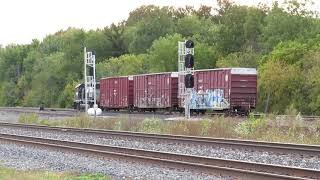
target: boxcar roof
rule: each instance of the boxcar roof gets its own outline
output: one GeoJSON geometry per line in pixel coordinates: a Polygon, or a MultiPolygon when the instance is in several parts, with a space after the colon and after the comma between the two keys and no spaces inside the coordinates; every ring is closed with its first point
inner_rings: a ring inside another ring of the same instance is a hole
{"type": "Polygon", "coordinates": [[[254,75],[257,74],[257,70],[254,68],[218,68],[214,69],[204,69],[194,70],[198,72],[205,71],[211,71],[226,70],[231,70],[231,74],[250,74],[254,75]]]}
{"type": "MultiPolygon", "coordinates": [[[[257,74],[257,70],[254,68],[242,68],[238,67],[240,68],[225,68],[207,69],[202,69],[194,70],[198,72],[201,71],[208,71],[225,70],[231,70],[231,74],[250,74],[254,75],[257,74]]],[[[156,73],[150,73],[140,74],[124,76],[118,76],[104,77],[100,79],[116,78],[127,77],[130,79],[132,79],[132,77],[137,76],[153,75],[164,74],[171,74],[172,77],[178,77],[178,72],[160,72],[156,73]]]]}

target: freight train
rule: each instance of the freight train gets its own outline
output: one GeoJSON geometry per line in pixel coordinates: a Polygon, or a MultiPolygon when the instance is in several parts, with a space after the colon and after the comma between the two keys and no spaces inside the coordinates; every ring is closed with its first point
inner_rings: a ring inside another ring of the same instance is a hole
{"type": "MultiPolygon", "coordinates": [[[[178,79],[179,75],[177,72],[167,72],[163,73],[157,73],[126,76],[108,77],[100,79],[98,93],[98,105],[103,110],[113,110],[117,111],[121,110],[136,111],[153,111],[162,110],[170,112],[175,111],[184,112],[184,100],[185,96],[182,95],[183,90],[179,88],[179,83],[178,79]]],[[[247,114],[255,109],[257,101],[257,71],[253,68],[221,68],[217,69],[212,69],[198,70],[194,71],[194,87],[189,96],[189,106],[192,112],[199,112],[204,113],[207,111],[219,112],[231,114],[247,114]]],[[[74,104],[74,108],[79,108],[83,102],[84,93],[83,86],[79,85],[76,89],[74,104]]]]}

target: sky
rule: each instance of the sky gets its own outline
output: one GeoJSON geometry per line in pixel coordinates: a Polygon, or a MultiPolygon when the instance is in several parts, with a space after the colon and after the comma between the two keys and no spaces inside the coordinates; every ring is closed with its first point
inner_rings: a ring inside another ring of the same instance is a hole
{"type": "MultiPolygon", "coordinates": [[[[102,0],[0,0],[0,44],[4,46],[10,44],[25,44],[29,43],[34,39],[42,40],[47,35],[52,34],[62,29],[64,30],[70,27],[82,28],[86,30],[101,28],[109,25],[114,22],[119,22],[126,19],[131,11],[142,5],[147,5],[152,4],[162,6],[168,6],[183,7],[187,5],[198,8],[201,4],[216,7],[216,0],[118,0],[114,1],[102,0]]],[[[248,5],[257,5],[259,1],[269,5],[271,5],[273,0],[234,0],[235,4],[248,5]]],[[[316,5],[320,8],[319,4],[316,5]]]]}

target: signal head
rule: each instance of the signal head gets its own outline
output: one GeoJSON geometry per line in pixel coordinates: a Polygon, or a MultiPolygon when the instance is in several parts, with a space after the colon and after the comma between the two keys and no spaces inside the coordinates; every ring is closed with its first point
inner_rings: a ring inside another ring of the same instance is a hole
{"type": "Polygon", "coordinates": [[[193,88],[194,86],[194,78],[192,74],[186,74],[185,79],[185,87],[188,88],[193,88]]]}
{"type": "Polygon", "coordinates": [[[185,44],[186,48],[194,48],[194,42],[191,40],[187,40],[185,44]]]}
{"type": "Polygon", "coordinates": [[[187,54],[185,57],[185,67],[188,68],[193,68],[194,66],[194,56],[191,54],[187,54]]]}

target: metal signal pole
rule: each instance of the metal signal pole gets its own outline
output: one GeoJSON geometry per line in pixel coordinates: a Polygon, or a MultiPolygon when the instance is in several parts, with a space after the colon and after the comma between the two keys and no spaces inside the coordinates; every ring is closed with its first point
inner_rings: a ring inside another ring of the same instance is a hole
{"type": "Polygon", "coordinates": [[[189,119],[190,117],[190,103],[191,95],[193,88],[193,83],[192,81],[192,86],[190,86],[190,82],[186,82],[186,77],[187,75],[191,75],[193,79],[194,70],[194,66],[193,68],[194,62],[193,56],[194,54],[194,44],[192,41],[188,40],[183,42],[178,42],[178,89],[179,87],[178,93],[178,97],[184,101],[182,101],[185,111],[185,117],[189,119]],[[189,57],[187,61],[187,55],[191,55],[192,59],[191,67],[190,65],[190,59],[189,57]]]}
{"type": "Polygon", "coordinates": [[[96,86],[95,67],[95,54],[92,52],[87,52],[86,47],[84,49],[84,72],[85,90],[85,106],[86,114],[88,111],[88,105],[93,103],[95,108],[96,104],[96,86]],[[89,69],[89,74],[87,70],[87,69],[89,69]]]}
{"type": "Polygon", "coordinates": [[[85,95],[85,113],[89,112],[88,111],[88,107],[87,106],[88,102],[87,95],[87,56],[86,47],[84,47],[84,77],[85,87],[84,91],[85,95]]]}

